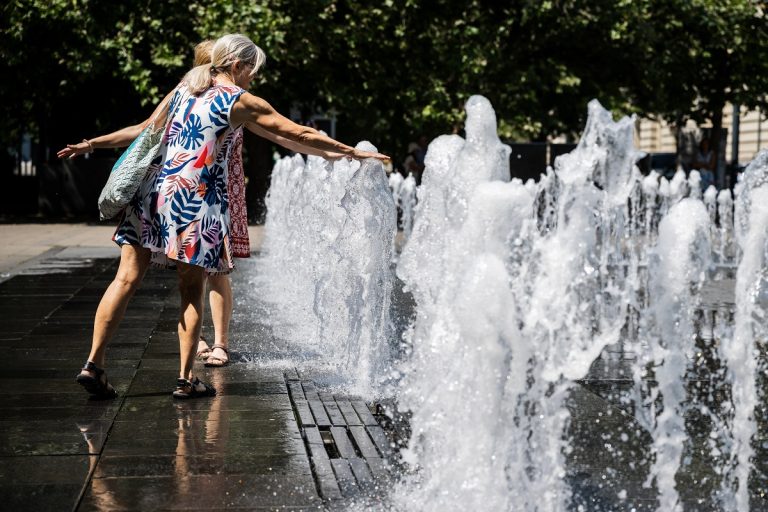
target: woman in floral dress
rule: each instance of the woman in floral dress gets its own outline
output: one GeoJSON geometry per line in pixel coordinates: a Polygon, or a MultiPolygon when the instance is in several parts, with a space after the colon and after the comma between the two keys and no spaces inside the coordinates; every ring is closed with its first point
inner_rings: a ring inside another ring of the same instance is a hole
{"type": "MultiPolygon", "coordinates": [[[[103,371],[106,345],[121,321],[128,303],[151,262],[162,265],[175,264],[178,273],[181,304],[179,323],[180,370],[174,397],[181,398],[214,395],[216,390],[193,376],[192,368],[201,325],[203,288],[206,274],[228,274],[233,268],[233,251],[230,230],[229,194],[227,189],[228,161],[231,156],[236,128],[243,126],[271,138],[279,138],[317,150],[341,154],[360,159],[372,157],[387,160],[385,155],[357,150],[334,140],[311,128],[298,125],[279,114],[264,100],[244,91],[265,59],[263,52],[244,35],[225,35],[213,45],[211,65],[197,66],[188,73],[181,85],[169,94],[167,108],[162,102],[152,118],[166,113],[166,128],[159,154],[124,214],[113,239],[121,246],[121,260],[115,279],[107,289],[96,312],[91,354],[77,379],[89,393],[105,397],[116,396],[103,371]]],[[[83,141],[91,150],[97,147],[109,147],[110,141],[83,141]]]]}
{"type": "MultiPolygon", "coordinates": [[[[229,362],[229,327],[233,306],[233,297],[231,280],[228,274],[208,275],[209,301],[214,329],[214,345],[209,347],[206,340],[201,336],[197,349],[197,358],[203,360],[206,366],[215,367],[226,366],[229,362]]],[[[244,173],[242,158],[243,130],[240,126],[235,132],[234,141],[228,165],[228,188],[230,216],[230,236],[233,256],[237,258],[250,258],[250,247],[244,173]]],[[[151,119],[147,119],[143,123],[123,128],[115,132],[76,144],[70,144],[58,153],[59,158],[72,157],[91,152],[91,144],[97,144],[101,147],[126,147],[140,134],[144,126],[150,123],[151,119]]],[[[327,159],[339,158],[344,155],[314,149],[268,133],[259,134],[293,151],[321,156],[327,159]]],[[[194,47],[194,66],[210,65],[212,47],[216,40],[204,40],[194,47]]]]}

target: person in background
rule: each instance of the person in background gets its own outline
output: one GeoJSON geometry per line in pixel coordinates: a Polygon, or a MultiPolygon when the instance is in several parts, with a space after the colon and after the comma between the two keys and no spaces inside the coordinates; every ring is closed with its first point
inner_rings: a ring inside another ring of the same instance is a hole
{"type": "Polygon", "coordinates": [[[704,136],[699,143],[697,152],[694,156],[692,167],[700,172],[701,176],[701,186],[703,192],[710,186],[714,184],[716,165],[714,152],[710,147],[710,139],[704,136]]]}
{"type": "Polygon", "coordinates": [[[420,171],[423,171],[425,164],[425,158],[427,151],[429,142],[426,136],[422,134],[419,137],[417,141],[418,148],[415,154],[415,158],[417,163],[420,167],[420,171]]]}
{"type": "Polygon", "coordinates": [[[407,178],[408,174],[412,174],[418,185],[421,181],[421,177],[424,169],[423,157],[421,154],[421,148],[418,143],[411,142],[408,147],[408,153],[403,163],[404,174],[407,178]],[[421,162],[418,161],[421,157],[421,162]]]}

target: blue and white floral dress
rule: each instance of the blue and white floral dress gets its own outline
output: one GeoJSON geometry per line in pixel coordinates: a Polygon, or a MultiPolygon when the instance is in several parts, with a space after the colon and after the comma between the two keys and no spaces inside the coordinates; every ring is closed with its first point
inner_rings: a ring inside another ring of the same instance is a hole
{"type": "Polygon", "coordinates": [[[230,125],[230,110],[244,90],[234,86],[216,85],[194,97],[183,83],[176,90],[169,104],[168,120],[158,156],[150,167],[146,177],[126,210],[113,238],[118,245],[139,245],[152,250],[152,263],[167,266],[177,261],[204,267],[208,273],[228,273],[234,268],[229,229],[228,161],[232,152],[236,128],[230,125]]]}

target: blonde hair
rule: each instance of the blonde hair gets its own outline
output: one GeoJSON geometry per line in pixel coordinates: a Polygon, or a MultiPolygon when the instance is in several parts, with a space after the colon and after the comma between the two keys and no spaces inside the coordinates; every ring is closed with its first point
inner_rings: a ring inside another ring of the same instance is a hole
{"type": "MultiPolygon", "coordinates": [[[[213,43],[210,53],[210,62],[197,65],[186,74],[184,80],[192,94],[198,95],[212,86],[212,77],[219,73],[229,73],[233,64],[238,61],[254,65],[250,75],[254,77],[266,60],[266,56],[262,49],[257,46],[247,37],[241,34],[228,34],[219,38],[213,43]]],[[[196,49],[196,65],[197,63],[197,47],[196,49]]]]}
{"type": "Polygon", "coordinates": [[[195,46],[194,51],[194,67],[205,65],[210,65],[211,61],[211,56],[212,48],[215,42],[215,41],[211,39],[207,39],[202,41],[195,46]]]}

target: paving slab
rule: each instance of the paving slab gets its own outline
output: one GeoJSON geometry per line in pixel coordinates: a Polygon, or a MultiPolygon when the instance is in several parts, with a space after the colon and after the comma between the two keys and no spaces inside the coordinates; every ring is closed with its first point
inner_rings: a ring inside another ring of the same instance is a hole
{"type": "Polygon", "coordinates": [[[239,475],[220,474],[216,475],[189,475],[182,465],[179,472],[165,476],[102,478],[93,479],[78,509],[83,511],[98,510],[197,510],[244,508],[253,506],[268,507],[292,506],[297,507],[311,507],[320,504],[313,478],[306,474],[293,474],[288,481],[284,475],[263,475],[259,474],[239,475]]]}
{"type": "Polygon", "coordinates": [[[237,453],[229,453],[220,454],[188,455],[107,455],[101,456],[93,478],[119,477],[160,476],[174,474],[182,470],[191,475],[244,474],[269,474],[289,476],[296,474],[312,475],[307,453],[297,454],[292,456],[237,453]]]}

